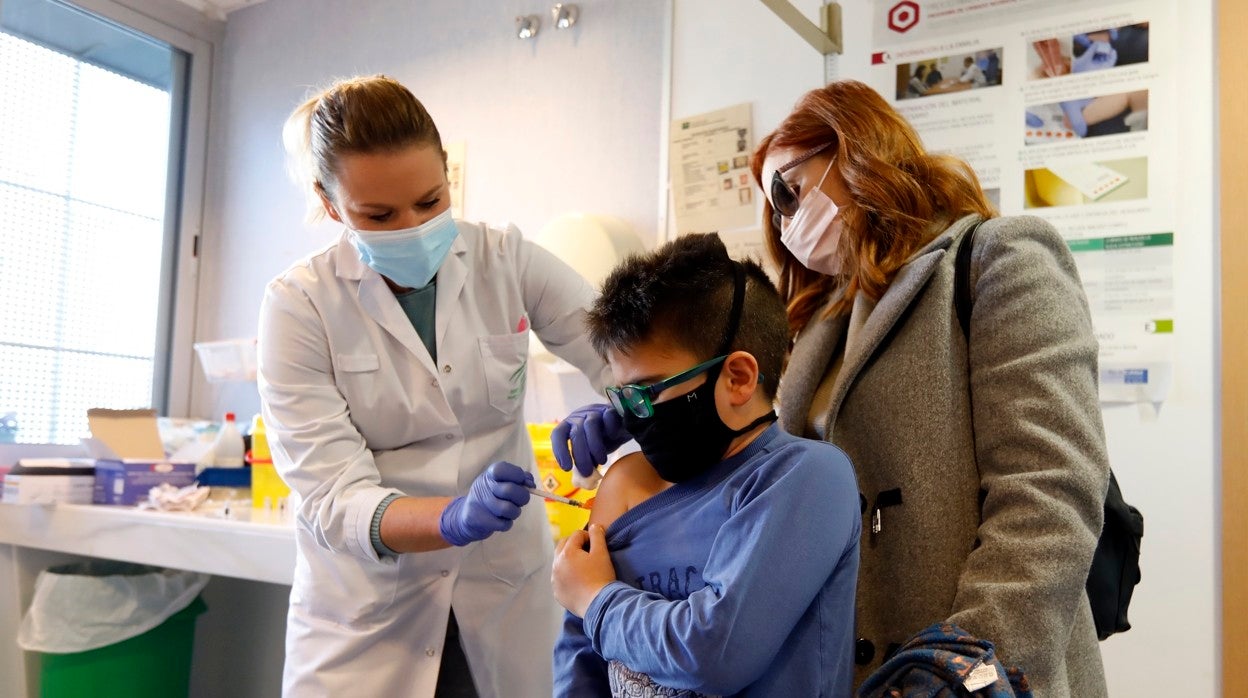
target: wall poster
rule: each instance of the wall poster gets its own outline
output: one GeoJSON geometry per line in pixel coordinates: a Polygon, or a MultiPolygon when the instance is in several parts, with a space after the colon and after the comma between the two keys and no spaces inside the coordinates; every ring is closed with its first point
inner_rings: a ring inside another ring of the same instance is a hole
{"type": "Polygon", "coordinates": [[[870,82],[917,128],[928,149],[956,154],[974,167],[987,194],[1003,215],[1029,214],[1046,218],[1063,234],[1075,254],[1100,340],[1101,402],[1159,406],[1169,392],[1174,354],[1173,253],[1176,230],[1176,133],[1182,117],[1176,98],[1174,4],[1160,0],[1108,0],[1094,4],[1079,0],[873,0],[870,82]]]}
{"type": "Polygon", "coordinates": [[[445,144],[444,149],[447,156],[447,172],[453,217],[457,219],[464,219],[464,185],[466,158],[466,141],[457,141],[445,144]]]}
{"type": "Polygon", "coordinates": [[[671,188],[677,235],[693,232],[715,232],[757,225],[755,190],[748,163],[754,145],[751,124],[750,104],[746,103],[703,114],[674,120],[670,130],[670,156],[671,188]]]}

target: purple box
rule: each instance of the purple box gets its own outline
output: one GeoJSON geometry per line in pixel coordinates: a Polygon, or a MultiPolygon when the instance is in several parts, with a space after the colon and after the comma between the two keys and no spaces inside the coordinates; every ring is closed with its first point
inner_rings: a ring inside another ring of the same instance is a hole
{"type": "Polygon", "coordinates": [[[93,504],[132,505],[147,499],[150,489],[165,482],[176,487],[185,487],[195,482],[195,463],[183,463],[156,462],[146,459],[101,459],[96,461],[93,500],[93,504]]]}

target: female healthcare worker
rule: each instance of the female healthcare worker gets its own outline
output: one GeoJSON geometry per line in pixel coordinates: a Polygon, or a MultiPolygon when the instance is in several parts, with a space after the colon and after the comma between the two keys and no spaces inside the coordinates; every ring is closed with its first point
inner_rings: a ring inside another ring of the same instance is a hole
{"type": "Polygon", "coordinates": [[[581,319],[595,292],[575,271],[510,228],[504,230],[452,220],[444,153],[437,128],[419,101],[397,81],[379,75],[340,81],[296,108],[284,134],[294,170],[302,171],[327,214],[347,228],[336,242],[297,263],[269,284],[262,303],[259,332],[259,387],[275,464],[300,499],[296,516],[297,559],[288,619],[283,690],[285,696],[550,695],[550,656],[560,620],[550,587],[551,539],[543,507],[525,507],[535,462],[522,418],[529,328],[556,354],[575,364],[600,386],[609,379],[604,365],[585,337],[581,319]]]}

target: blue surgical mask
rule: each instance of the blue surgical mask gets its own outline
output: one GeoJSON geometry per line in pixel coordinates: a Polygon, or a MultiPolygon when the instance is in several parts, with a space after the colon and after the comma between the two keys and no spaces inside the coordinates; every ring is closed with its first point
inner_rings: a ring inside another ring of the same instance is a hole
{"type": "Polygon", "coordinates": [[[449,252],[451,245],[458,233],[449,207],[444,212],[416,227],[391,231],[358,231],[348,226],[349,237],[361,260],[371,268],[399,285],[412,288],[423,288],[433,279],[449,252]]]}

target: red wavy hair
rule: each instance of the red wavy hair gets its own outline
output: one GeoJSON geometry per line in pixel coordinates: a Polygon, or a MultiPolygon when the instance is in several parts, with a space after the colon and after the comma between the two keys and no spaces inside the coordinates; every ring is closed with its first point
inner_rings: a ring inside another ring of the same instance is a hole
{"type": "Polygon", "coordinates": [[[836,296],[826,316],[848,313],[858,293],[878,301],[906,260],[958,218],[974,212],[987,219],[994,214],[973,171],[966,162],[949,155],[927,153],[913,127],[875,91],[861,82],[845,79],[806,93],[776,130],[762,139],[749,163],[755,180],[766,193],[770,185],[761,181],[763,163],[771,148],[789,148],[799,152],[831,142],[830,152],[836,156],[832,166],[843,180],[852,200],[840,208],[843,231],[840,242],[841,272],[833,277],[805,268],[781,242],[780,231],[771,226],[772,208],[765,196],[763,225],[768,251],[780,270],[779,289],[788,309],[790,331],[795,335],[808,324],[819,308],[836,296]]]}

